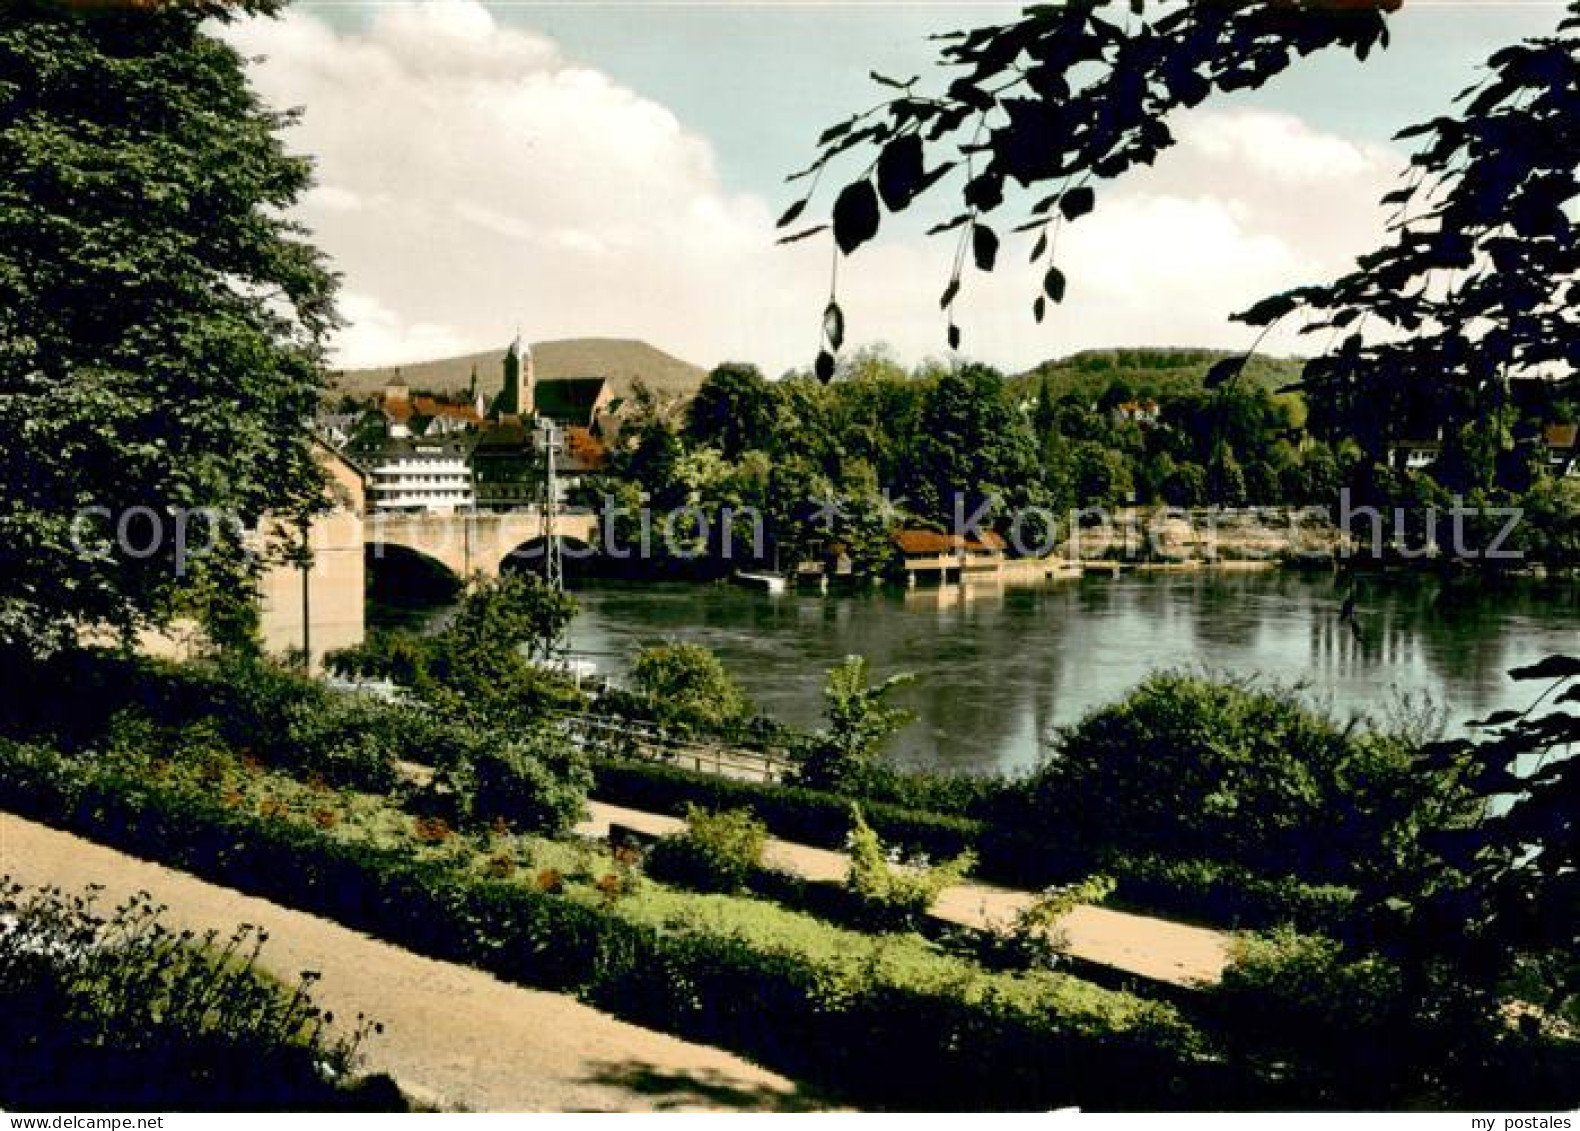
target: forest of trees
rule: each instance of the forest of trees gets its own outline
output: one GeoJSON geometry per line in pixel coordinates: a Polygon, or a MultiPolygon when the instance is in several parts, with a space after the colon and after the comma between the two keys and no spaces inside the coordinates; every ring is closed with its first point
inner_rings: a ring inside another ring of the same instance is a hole
{"type": "MultiPolygon", "coordinates": [[[[1053,546],[1074,510],[1134,505],[1175,507],[1316,506],[1336,511],[1342,490],[1350,487],[1358,501],[1435,500],[1457,487],[1428,473],[1374,467],[1356,440],[1314,437],[1306,428],[1306,398],[1285,390],[1301,364],[1258,357],[1246,363],[1247,377],[1208,388],[1203,379],[1226,355],[1209,351],[1121,351],[1079,356],[1009,378],[982,364],[929,362],[909,371],[881,347],[851,352],[828,384],[803,371],[772,382],[751,364],[724,364],[710,374],[683,419],[637,404],[608,475],[582,483],[578,501],[596,508],[607,496],[633,513],[644,503],[657,513],[692,507],[707,523],[694,549],[700,559],[718,555],[730,524],[735,554],[752,539],[740,515],[762,515],[764,558],[787,568],[840,546],[859,571],[881,567],[896,526],[956,530],[961,515],[1002,532],[1020,515],[1019,542],[1031,548],[1053,546]]],[[[1560,486],[1539,469],[1526,486],[1536,517],[1528,533],[1550,557],[1569,553],[1553,536],[1576,505],[1574,485],[1560,486]]],[[[1533,410],[1559,420],[1574,407],[1560,400],[1533,410]]]]}

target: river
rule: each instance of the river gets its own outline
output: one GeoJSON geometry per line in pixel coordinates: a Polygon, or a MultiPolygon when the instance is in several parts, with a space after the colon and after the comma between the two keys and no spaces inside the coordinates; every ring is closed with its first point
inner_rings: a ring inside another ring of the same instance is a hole
{"type": "Polygon", "coordinates": [[[1199,572],[1069,580],[1025,588],[885,590],[851,596],[767,595],[728,585],[587,582],[575,590],[583,609],[571,631],[571,647],[618,677],[641,646],[670,639],[695,641],[715,650],[761,711],[809,729],[819,722],[822,672],[850,653],[867,655],[877,676],[912,671],[917,682],[897,696],[918,718],[895,739],[891,756],[900,764],[970,772],[1021,771],[1037,764],[1051,732],[1120,697],[1155,668],[1182,668],[1303,683],[1309,695],[1341,717],[1386,714],[1400,697],[1429,698],[1446,709],[1454,725],[1503,707],[1527,706],[1533,690],[1508,680],[1506,670],[1558,651],[1580,651],[1580,584],[1363,578],[1357,583],[1355,628],[1339,616],[1348,584],[1323,574],[1199,572]]]}

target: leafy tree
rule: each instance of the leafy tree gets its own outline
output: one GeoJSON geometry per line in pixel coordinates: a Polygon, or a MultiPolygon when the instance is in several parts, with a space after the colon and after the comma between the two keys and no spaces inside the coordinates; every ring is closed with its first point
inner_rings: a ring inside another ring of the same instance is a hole
{"type": "Polygon", "coordinates": [[[1573,754],[1580,741],[1580,720],[1567,706],[1580,702],[1580,657],[1556,655],[1510,673],[1515,680],[1548,684],[1528,709],[1500,711],[1476,724],[1485,737],[1449,740],[1431,748],[1433,764],[1446,768],[1468,759],[1476,771],[1470,781],[1487,806],[1480,821],[1436,830],[1436,867],[1415,890],[1378,888],[1381,913],[1419,978],[1425,965],[1447,964],[1453,978],[1497,994],[1521,968],[1543,996],[1536,1004],[1556,1015],[1572,1009],[1580,995],[1580,761],[1573,754]]]}
{"type": "Polygon", "coordinates": [[[689,433],[697,442],[717,447],[727,459],[735,459],[749,449],[769,449],[773,443],[777,408],[773,387],[766,382],[757,366],[728,362],[715,368],[699,388],[689,407],[689,433]]]}
{"type": "Polygon", "coordinates": [[[0,475],[8,487],[0,504],[0,641],[43,650],[69,643],[81,624],[127,630],[168,619],[194,570],[213,586],[247,589],[256,564],[241,552],[236,527],[193,520],[187,547],[215,538],[220,549],[182,570],[174,516],[199,508],[216,508],[250,524],[266,511],[290,512],[316,500],[319,480],[301,421],[311,415],[320,393],[322,342],[334,324],[334,280],[298,225],[283,218],[310,181],[309,163],[285,152],[279,134],[294,118],[262,106],[245,79],[242,57],[213,33],[214,24],[280,10],[279,0],[195,0],[180,4],[73,5],[15,0],[0,21],[0,407],[0,475]]]}
{"type": "Polygon", "coordinates": [[[550,710],[579,704],[581,694],[555,673],[535,662],[551,657],[576,611],[575,599],[531,575],[506,574],[495,579],[476,581],[463,597],[454,617],[438,632],[424,636],[397,631],[374,634],[361,646],[338,651],[328,659],[334,670],[391,679],[447,713],[494,725],[536,723],[550,710]]]}
{"type": "Polygon", "coordinates": [[[1077,504],[1085,506],[1106,506],[1124,503],[1134,488],[1132,476],[1121,454],[1098,443],[1089,441],[1076,444],[1071,453],[1073,482],[1077,504]]]}
{"type": "Polygon", "coordinates": [[[691,643],[672,643],[643,649],[633,665],[631,676],[636,689],[644,696],[661,721],[671,726],[714,728],[739,721],[747,714],[748,705],[744,694],[715,654],[704,646],[691,643]]]}
{"type": "MultiPolygon", "coordinates": [[[[1331,284],[1302,288],[1264,300],[1238,316],[1263,327],[1299,310],[1311,318],[1304,330],[1345,335],[1334,348],[1308,362],[1303,375],[1314,430],[1327,437],[1355,437],[1373,463],[1382,463],[1400,427],[1506,426],[1512,377],[1563,373],[1572,388],[1580,360],[1580,244],[1574,237],[1574,199],[1580,189],[1574,155],[1580,148],[1580,4],[1571,3],[1554,34],[1505,47],[1489,58],[1486,76],[1458,97],[1459,109],[1400,132],[1399,139],[1419,139],[1405,183],[1383,198],[1394,210],[1389,243],[1359,260],[1355,270],[1331,284]]],[[[1508,434],[1491,436],[1491,449],[1458,464],[1467,486],[1524,488],[1519,461],[1495,458],[1512,447],[1508,434]]]]}
{"type": "Polygon", "coordinates": [[[911,683],[914,677],[908,673],[894,674],[876,686],[871,684],[866,658],[852,655],[828,673],[825,689],[826,726],[810,739],[798,771],[799,781],[814,788],[845,791],[857,784],[863,771],[875,761],[888,739],[915,717],[909,710],[888,705],[886,699],[896,690],[911,683]]]}
{"type": "MultiPolygon", "coordinates": [[[[1015,188],[1052,190],[1032,204],[1015,231],[1035,234],[1030,258],[1042,264],[1043,284],[1032,310],[1038,320],[1065,296],[1066,278],[1055,263],[1059,227],[1092,211],[1096,200],[1092,181],[1111,179],[1138,165],[1150,164],[1175,140],[1164,120],[1174,109],[1197,106],[1213,93],[1257,88],[1300,56],[1339,45],[1364,58],[1386,38],[1383,12],[1398,8],[1399,0],[1337,5],[1321,0],[1258,0],[1235,4],[1153,5],[1084,0],[1074,3],[1031,7],[1017,21],[941,36],[940,62],[952,76],[942,92],[922,92],[917,81],[873,76],[891,92],[885,101],[824,131],[815,162],[798,176],[812,179],[808,195],[784,213],[781,227],[796,225],[825,174],[846,154],[858,158],[864,171],[839,192],[832,207],[833,239],[847,256],[879,233],[883,209],[902,212],[942,181],[959,184],[960,210],[932,231],[957,233],[958,242],[940,304],[949,312],[948,342],[959,345],[953,310],[967,260],[989,272],[999,263],[1004,232],[988,221],[1013,206],[1015,188]]],[[[818,361],[819,376],[832,377],[846,327],[836,299],[824,317],[824,351],[818,361]]],[[[793,240],[824,230],[821,225],[785,237],[793,240]]]]}
{"type": "Polygon", "coordinates": [[[1011,505],[1037,477],[1035,449],[1027,422],[1014,408],[1000,374],[986,366],[970,365],[942,375],[929,391],[922,406],[910,475],[903,490],[915,512],[949,525],[957,514],[969,517],[996,498],[1011,505]]]}
{"type": "Polygon", "coordinates": [[[1212,501],[1225,506],[1243,506],[1247,501],[1248,491],[1247,478],[1232,446],[1224,441],[1215,447],[1208,468],[1208,490],[1212,501]]]}

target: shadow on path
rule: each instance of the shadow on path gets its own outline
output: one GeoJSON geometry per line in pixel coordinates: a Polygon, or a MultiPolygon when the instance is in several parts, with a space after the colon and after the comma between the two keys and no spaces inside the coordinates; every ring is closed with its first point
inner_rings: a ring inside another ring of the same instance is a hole
{"type": "Polygon", "coordinates": [[[765,1086],[752,1086],[711,1069],[687,1070],[669,1070],[638,1060],[594,1062],[591,1073],[581,1082],[622,1089],[650,1100],[655,1110],[717,1109],[765,1112],[800,1112],[828,1110],[828,1103],[799,1089],[790,1092],[765,1086]]]}

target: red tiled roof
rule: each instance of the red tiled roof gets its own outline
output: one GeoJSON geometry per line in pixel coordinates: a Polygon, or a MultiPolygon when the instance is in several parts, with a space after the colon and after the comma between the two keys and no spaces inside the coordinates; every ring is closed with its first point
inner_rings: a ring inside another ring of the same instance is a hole
{"type": "Polygon", "coordinates": [[[902,554],[915,556],[951,554],[962,551],[969,553],[987,551],[1003,551],[1006,545],[1004,538],[993,532],[985,532],[980,540],[963,536],[918,529],[902,529],[894,533],[893,540],[902,554]]]}
{"type": "Polygon", "coordinates": [[[398,423],[405,423],[414,416],[441,417],[477,424],[483,422],[474,405],[444,402],[429,396],[418,396],[413,398],[385,398],[382,405],[383,410],[388,417],[398,423]]]}

